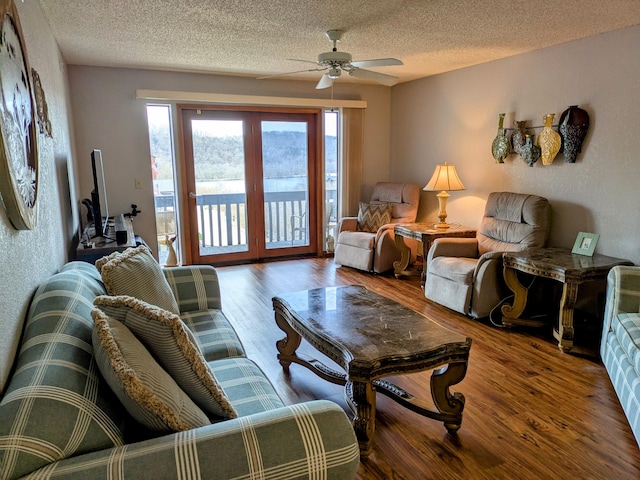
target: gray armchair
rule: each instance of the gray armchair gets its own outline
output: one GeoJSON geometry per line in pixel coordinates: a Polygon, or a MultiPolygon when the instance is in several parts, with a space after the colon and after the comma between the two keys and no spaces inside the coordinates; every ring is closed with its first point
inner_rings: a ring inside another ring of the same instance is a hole
{"type": "Polygon", "coordinates": [[[335,262],[342,265],[377,273],[381,273],[393,269],[393,262],[399,260],[401,256],[395,245],[393,227],[395,223],[412,222],[416,219],[420,195],[420,188],[417,184],[382,182],[375,185],[370,202],[372,204],[392,204],[390,220],[372,232],[358,230],[358,217],[343,217],[339,225],[334,257],[335,262]]]}
{"type": "Polygon", "coordinates": [[[441,238],[436,240],[429,252],[426,264],[425,297],[449,308],[474,318],[480,318],[488,316],[493,308],[506,296],[507,290],[503,280],[502,267],[502,253],[508,251],[518,251],[533,247],[544,247],[550,227],[550,206],[548,200],[539,196],[506,192],[494,192],[489,195],[476,238],[441,238]]]}

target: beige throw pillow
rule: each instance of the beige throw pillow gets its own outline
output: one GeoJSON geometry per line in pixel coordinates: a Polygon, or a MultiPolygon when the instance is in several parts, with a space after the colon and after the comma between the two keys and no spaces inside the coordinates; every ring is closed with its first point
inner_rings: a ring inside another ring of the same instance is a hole
{"type": "Polygon", "coordinates": [[[391,222],[392,216],[392,205],[387,203],[364,203],[360,202],[357,225],[357,230],[360,231],[374,233],[382,226],[391,222]]]}
{"type": "Polygon", "coordinates": [[[101,309],[110,317],[120,321],[129,328],[138,339],[146,346],[156,359],[198,406],[207,413],[223,419],[236,418],[238,415],[215,378],[201,352],[191,331],[177,315],[129,296],[97,296],[94,301],[94,305],[101,309]]]}
{"type": "Polygon", "coordinates": [[[92,315],[94,322],[93,339],[94,355],[99,369],[108,384],[130,414],[141,424],[154,431],[173,432],[188,430],[210,424],[208,418],[182,390],[166,371],[162,369],[138,339],[122,323],[110,318],[100,310],[94,308],[92,315]]]}
{"type": "Polygon", "coordinates": [[[103,262],[97,261],[101,264],[100,270],[108,295],[124,295],[131,296],[179,315],[179,308],[174,295],[164,275],[160,266],[146,246],[142,245],[135,248],[130,248],[117,255],[112,254],[103,262]]]}

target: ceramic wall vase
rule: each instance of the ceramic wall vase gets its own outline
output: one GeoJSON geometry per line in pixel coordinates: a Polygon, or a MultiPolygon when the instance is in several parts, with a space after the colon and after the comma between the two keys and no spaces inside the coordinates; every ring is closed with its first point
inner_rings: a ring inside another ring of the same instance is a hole
{"type": "Polygon", "coordinates": [[[511,135],[510,140],[511,138],[511,150],[517,153],[520,153],[520,149],[525,143],[525,128],[526,120],[524,121],[514,121],[515,129],[511,135]]]}
{"type": "Polygon", "coordinates": [[[506,137],[505,132],[503,125],[505,113],[501,113],[499,116],[498,130],[497,135],[493,141],[492,146],[492,154],[497,163],[504,163],[504,159],[509,155],[510,151],[510,140],[506,137]]]}
{"type": "Polygon", "coordinates": [[[521,157],[526,164],[531,167],[537,162],[541,155],[541,148],[534,144],[532,135],[526,133],[525,138],[525,143],[520,149],[519,153],[521,157]]]}
{"type": "Polygon", "coordinates": [[[551,165],[556,156],[560,150],[561,144],[561,138],[559,134],[552,129],[552,122],[556,114],[552,113],[544,116],[543,120],[544,122],[544,126],[542,131],[538,136],[537,143],[541,150],[541,156],[543,165],[551,165]]]}
{"type": "Polygon", "coordinates": [[[561,114],[558,128],[561,138],[565,161],[567,163],[575,163],[577,156],[581,151],[581,147],[589,128],[589,116],[587,112],[576,105],[570,107],[561,114]]]}

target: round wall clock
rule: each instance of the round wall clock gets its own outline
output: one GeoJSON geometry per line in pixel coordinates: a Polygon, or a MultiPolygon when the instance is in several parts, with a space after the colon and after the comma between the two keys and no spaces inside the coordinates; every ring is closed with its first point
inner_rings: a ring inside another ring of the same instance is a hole
{"type": "Polygon", "coordinates": [[[12,1],[0,0],[0,13],[2,17],[0,27],[0,193],[9,218],[15,228],[22,230],[35,228],[37,218],[38,167],[37,134],[34,105],[27,58],[16,9],[12,1]]]}

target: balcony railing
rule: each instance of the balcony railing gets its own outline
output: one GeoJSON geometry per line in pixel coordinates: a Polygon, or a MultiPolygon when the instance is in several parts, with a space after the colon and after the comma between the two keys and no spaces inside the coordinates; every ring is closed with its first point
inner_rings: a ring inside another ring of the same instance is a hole
{"type": "MultiPolygon", "coordinates": [[[[246,196],[243,192],[233,194],[205,194],[196,196],[197,213],[199,232],[199,241],[201,248],[218,250],[210,253],[219,253],[242,249],[247,243],[246,216],[246,196]]],[[[265,232],[267,248],[273,248],[281,246],[307,245],[308,219],[307,210],[307,194],[303,191],[291,192],[265,192],[265,232]]],[[[155,201],[157,225],[159,239],[163,240],[165,235],[175,235],[175,207],[173,195],[155,195],[155,201]]],[[[336,191],[328,190],[326,194],[327,200],[327,212],[334,216],[336,191]]],[[[328,220],[335,222],[335,218],[328,220]]]]}

